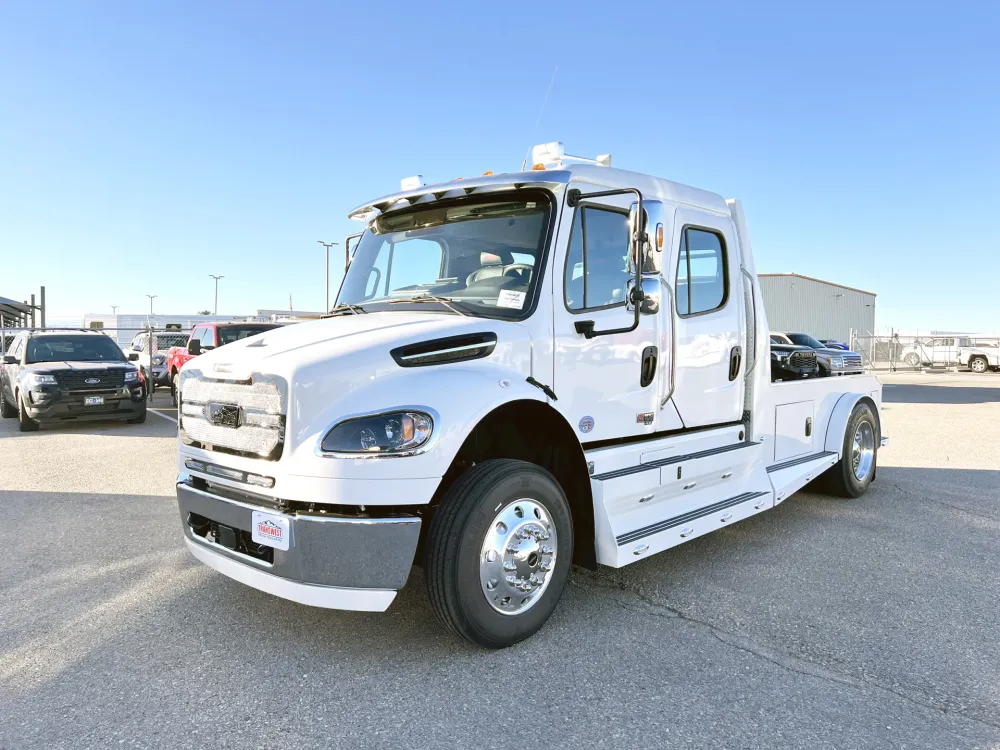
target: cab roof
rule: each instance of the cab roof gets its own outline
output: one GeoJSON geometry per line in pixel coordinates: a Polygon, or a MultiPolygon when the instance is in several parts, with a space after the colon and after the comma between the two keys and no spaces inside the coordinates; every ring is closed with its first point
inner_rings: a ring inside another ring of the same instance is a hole
{"type": "Polygon", "coordinates": [[[348,214],[348,218],[365,221],[377,215],[419,204],[432,203],[439,200],[512,189],[541,188],[558,189],[565,188],[570,182],[590,184],[599,189],[638,188],[645,199],[658,200],[691,206],[729,216],[730,210],[725,198],[715,193],[642,173],[591,164],[571,164],[561,168],[517,172],[455,180],[428,185],[387,195],[357,207],[348,214]]]}

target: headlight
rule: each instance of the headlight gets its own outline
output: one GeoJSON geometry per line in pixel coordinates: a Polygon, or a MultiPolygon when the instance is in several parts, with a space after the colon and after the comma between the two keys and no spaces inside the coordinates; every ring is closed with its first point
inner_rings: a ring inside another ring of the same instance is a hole
{"type": "Polygon", "coordinates": [[[138,382],[139,377],[138,370],[130,368],[125,370],[124,381],[126,383],[133,383],[138,382]]]}
{"type": "Polygon", "coordinates": [[[784,361],[788,358],[789,354],[782,352],[776,352],[772,351],[770,355],[776,359],[776,360],[780,362],[784,361]]]}
{"type": "Polygon", "coordinates": [[[152,361],[154,365],[164,365],[166,362],[166,355],[162,354],[157,354],[153,356],[152,361]]]}
{"type": "Polygon", "coordinates": [[[835,369],[843,367],[843,359],[840,357],[836,357],[825,355],[818,358],[825,362],[830,368],[835,369]]]}
{"type": "Polygon", "coordinates": [[[54,385],[57,383],[56,379],[53,375],[36,373],[27,373],[25,376],[25,383],[28,388],[45,385],[54,385]]]}
{"type": "Polygon", "coordinates": [[[324,452],[364,454],[368,455],[405,454],[413,451],[424,445],[431,436],[434,426],[432,417],[428,414],[416,411],[399,411],[342,421],[333,427],[323,440],[321,446],[324,452]]]}

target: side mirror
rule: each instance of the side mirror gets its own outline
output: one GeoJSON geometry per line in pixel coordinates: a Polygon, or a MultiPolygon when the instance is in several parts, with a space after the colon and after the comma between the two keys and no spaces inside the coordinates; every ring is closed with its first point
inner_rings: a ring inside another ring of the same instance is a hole
{"type": "Polygon", "coordinates": [[[140,357],[139,353],[133,351],[128,353],[128,360],[131,361],[139,361],[140,357]]]}
{"type": "MultiPolygon", "coordinates": [[[[659,277],[643,277],[641,286],[643,293],[639,308],[640,313],[648,315],[656,314],[660,311],[661,305],[662,289],[659,277]]],[[[628,310],[633,311],[635,306],[632,301],[635,295],[631,294],[634,283],[630,282],[628,286],[628,310]]]]}
{"type": "Polygon", "coordinates": [[[10,365],[17,364],[17,358],[11,355],[4,355],[2,359],[2,364],[6,365],[10,365]]]}
{"type": "Polygon", "coordinates": [[[199,339],[190,339],[187,345],[187,351],[189,355],[195,356],[200,355],[202,350],[201,343],[199,339]]]}

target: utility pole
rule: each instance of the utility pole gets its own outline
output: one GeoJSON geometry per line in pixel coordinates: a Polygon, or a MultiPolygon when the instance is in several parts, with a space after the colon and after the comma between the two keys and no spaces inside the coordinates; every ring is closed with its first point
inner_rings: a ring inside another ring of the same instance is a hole
{"type": "Polygon", "coordinates": [[[46,295],[45,286],[40,286],[40,320],[42,329],[46,328],[46,295]]]}
{"type": "Polygon", "coordinates": [[[325,247],[326,251],[326,262],[325,283],[326,295],[325,299],[326,303],[324,312],[329,312],[330,308],[329,293],[329,256],[330,248],[339,244],[338,242],[332,242],[316,241],[325,247]]]}
{"type": "Polygon", "coordinates": [[[110,305],[110,308],[111,306],[113,312],[113,316],[116,316],[116,312],[118,305],[110,305]]]}
{"type": "Polygon", "coordinates": [[[222,275],[215,275],[209,274],[209,276],[215,280],[215,291],[214,314],[218,316],[218,281],[225,277],[222,275]]]}

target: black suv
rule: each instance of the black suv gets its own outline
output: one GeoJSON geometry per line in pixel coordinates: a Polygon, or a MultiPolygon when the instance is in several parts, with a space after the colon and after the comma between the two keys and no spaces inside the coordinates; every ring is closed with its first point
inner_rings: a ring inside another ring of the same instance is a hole
{"type": "Polygon", "coordinates": [[[140,423],[146,420],[145,386],[137,368],[129,363],[124,353],[111,338],[100,332],[81,331],[31,331],[18,334],[0,365],[0,416],[7,418],[18,417],[21,432],[37,430],[40,423],[70,420],[124,419],[131,423],[140,423]]]}

